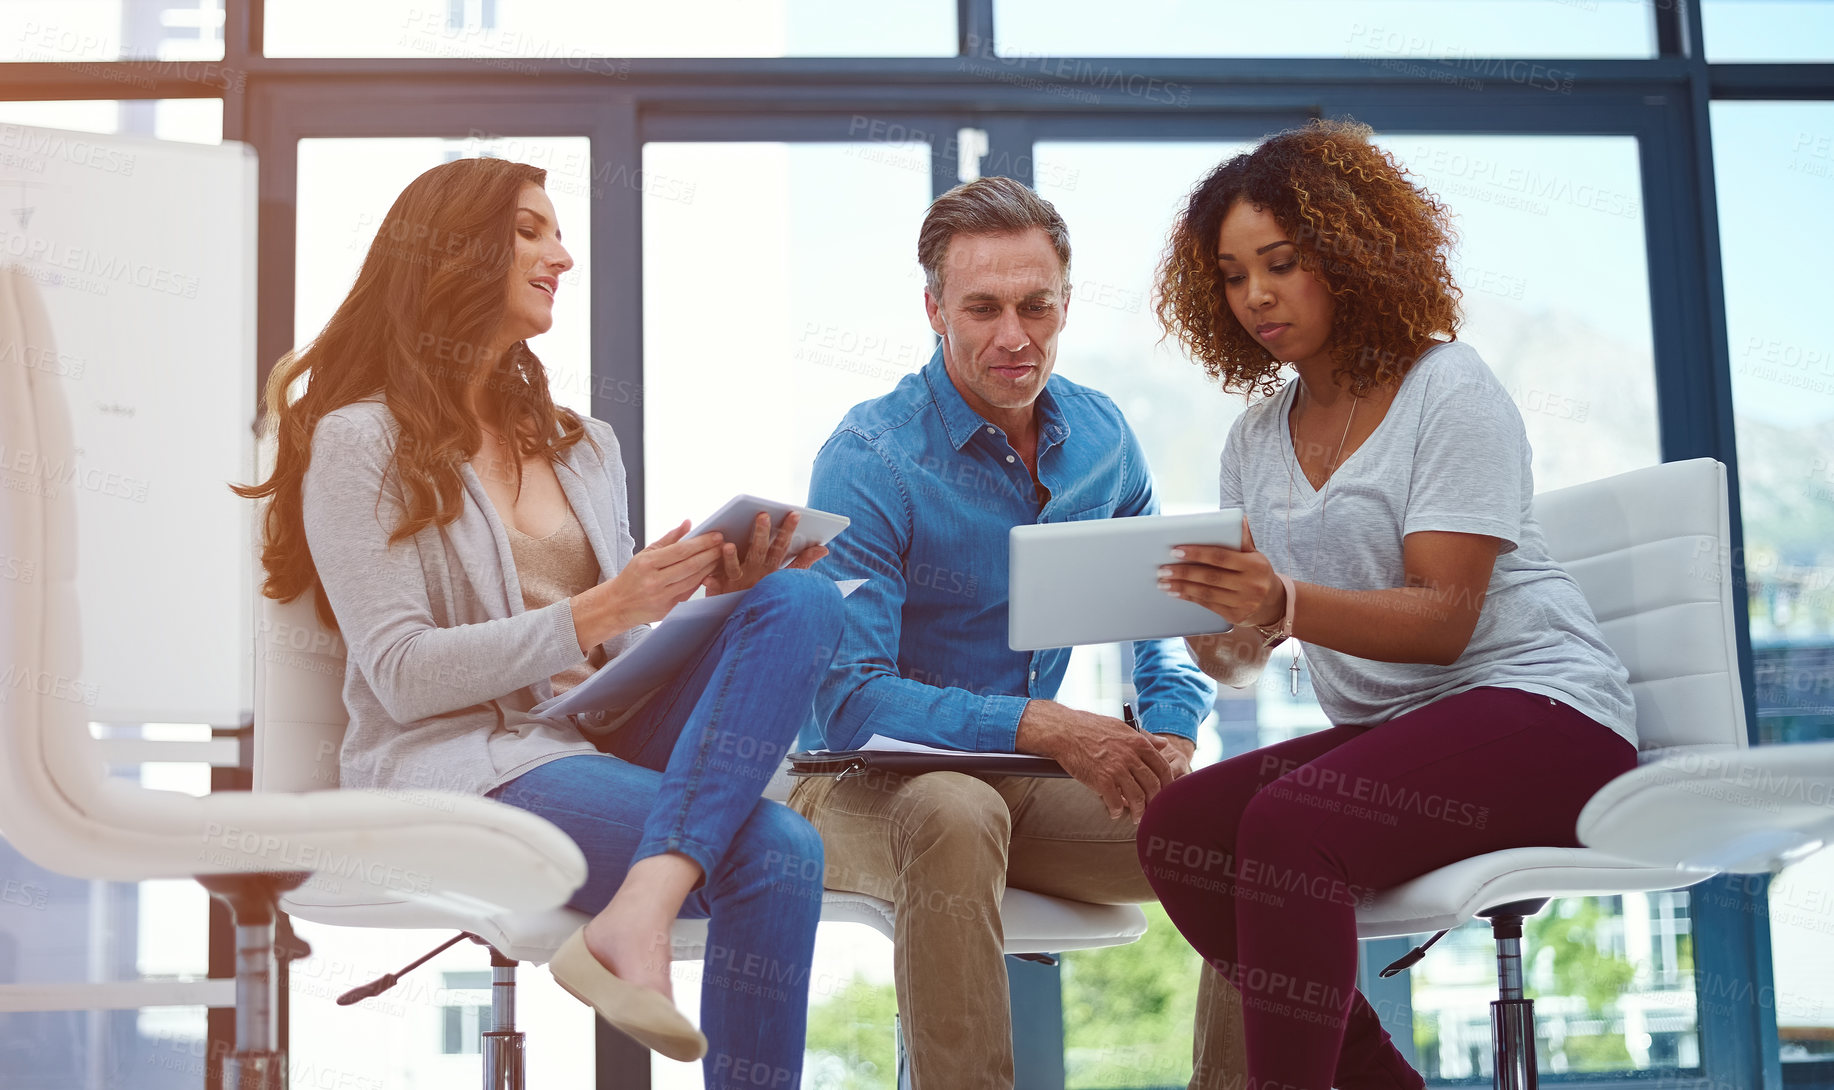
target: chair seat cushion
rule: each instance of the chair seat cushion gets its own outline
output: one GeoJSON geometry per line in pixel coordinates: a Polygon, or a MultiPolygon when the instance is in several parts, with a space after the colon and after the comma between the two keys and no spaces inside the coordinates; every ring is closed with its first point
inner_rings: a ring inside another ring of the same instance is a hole
{"type": "MultiPolygon", "coordinates": [[[[510,957],[532,963],[545,963],[566,938],[588,918],[583,914],[562,908],[536,912],[478,916],[415,902],[338,895],[303,887],[282,900],[282,909],[299,918],[332,926],[471,931],[510,957]]],[[[1137,940],[1146,931],[1146,919],[1138,906],[1087,904],[1009,888],[1002,903],[1006,953],[1051,953],[1124,944],[1137,940]]],[[[864,924],[890,939],[893,935],[895,915],[891,903],[856,892],[825,890],[821,920],[864,924]]],[[[678,920],[673,929],[674,956],[678,960],[700,959],[705,952],[706,920],[678,920]]]]}
{"type": "Polygon", "coordinates": [[[1531,898],[1613,894],[1671,889],[1693,885],[1711,876],[1703,872],[1647,866],[1586,848],[1528,847],[1495,852],[1456,862],[1381,892],[1357,910],[1358,937],[1371,938],[1418,934],[1457,927],[1485,908],[1531,898]]]}
{"type": "Polygon", "coordinates": [[[1649,864],[1741,873],[1767,873],[1815,851],[1834,838],[1834,741],[1688,752],[1661,751],[1656,759],[1611,781],[1595,794],[1578,817],[1578,836],[1586,845],[1649,864]]]}

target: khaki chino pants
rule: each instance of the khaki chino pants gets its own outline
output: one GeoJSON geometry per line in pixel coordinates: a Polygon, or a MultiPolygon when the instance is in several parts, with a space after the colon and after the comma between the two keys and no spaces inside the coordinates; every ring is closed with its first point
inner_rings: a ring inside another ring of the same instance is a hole
{"type": "MultiPolygon", "coordinates": [[[[840,780],[816,776],[800,781],[788,804],[812,822],[824,841],[827,888],[855,891],[890,901],[895,905],[894,970],[899,1012],[908,1046],[913,1090],[1010,1090],[1014,1077],[1009,1001],[999,904],[1007,886],[1093,904],[1139,903],[1155,900],[1135,853],[1135,824],[1128,818],[1112,819],[1096,794],[1074,780],[1030,777],[977,777],[953,771],[911,776],[877,773],[840,780]]],[[[1240,999],[1234,988],[1207,966],[1201,971],[1192,1090],[1241,1090],[1244,1084],[1240,999]]],[[[1143,1072],[1143,1082],[1173,1082],[1178,1073],[1143,1072]]]]}

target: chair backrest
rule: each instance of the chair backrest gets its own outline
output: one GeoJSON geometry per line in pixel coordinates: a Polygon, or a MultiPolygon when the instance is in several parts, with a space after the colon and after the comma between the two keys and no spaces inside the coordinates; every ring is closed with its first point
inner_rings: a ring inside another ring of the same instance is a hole
{"type": "Polygon", "coordinates": [[[0,267],[0,628],[5,629],[4,654],[0,659],[0,827],[14,847],[43,867],[86,858],[105,808],[105,767],[99,744],[90,736],[88,709],[96,689],[82,671],[80,623],[76,585],[77,529],[72,477],[76,456],[62,377],[32,365],[34,360],[57,359],[49,317],[34,284],[17,268],[0,267]]]}
{"type": "Polygon", "coordinates": [[[1737,659],[1726,467],[1711,458],[1658,465],[1536,496],[1534,510],[1551,554],[1579,584],[1598,621],[1604,638],[1628,668],[1636,705],[1639,746],[1645,752],[1682,746],[1745,747],[1747,732],[1737,659]]]}
{"type": "Polygon", "coordinates": [[[349,720],[342,695],[347,647],[341,636],[318,621],[311,593],[285,604],[257,594],[253,775],[253,787],[259,791],[306,791],[332,789],[339,787],[339,752],[349,720]]]}

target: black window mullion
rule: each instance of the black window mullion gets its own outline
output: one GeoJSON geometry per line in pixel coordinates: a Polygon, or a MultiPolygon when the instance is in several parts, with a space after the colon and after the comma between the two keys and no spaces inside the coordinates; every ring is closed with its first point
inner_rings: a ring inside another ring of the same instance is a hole
{"type": "Polygon", "coordinates": [[[610,424],[618,437],[626,473],[631,532],[639,546],[647,542],[644,440],[642,258],[643,145],[635,99],[627,95],[612,99],[599,112],[591,132],[592,186],[590,197],[593,262],[591,347],[592,415],[610,424]]]}
{"type": "Polygon", "coordinates": [[[958,55],[962,57],[991,56],[994,50],[993,24],[993,5],[996,0],[957,0],[958,55]]]}

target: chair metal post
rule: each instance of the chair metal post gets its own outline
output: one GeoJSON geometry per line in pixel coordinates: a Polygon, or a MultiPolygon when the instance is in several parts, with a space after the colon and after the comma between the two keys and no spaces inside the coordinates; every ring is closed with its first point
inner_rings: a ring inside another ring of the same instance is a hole
{"type": "Polygon", "coordinates": [[[893,1017],[895,1078],[894,1082],[895,1090],[911,1090],[908,1050],[903,1036],[900,1015],[894,1011],[893,1017]]]}
{"type": "Polygon", "coordinates": [[[277,1046],[277,1000],[274,949],[274,930],[279,894],[300,885],[307,875],[292,873],[268,874],[251,873],[204,876],[197,881],[229,908],[236,931],[236,1050],[222,1060],[222,1086],[227,1090],[285,1090],[287,1083],[287,1053],[277,1046]]]}
{"type": "Polygon", "coordinates": [[[1533,1000],[1525,998],[1521,956],[1522,921],[1546,906],[1546,898],[1499,905],[1478,914],[1490,920],[1496,945],[1499,999],[1491,1004],[1493,1045],[1494,1083],[1495,1090],[1537,1090],[1538,1081],[1533,1000]]]}
{"type": "Polygon", "coordinates": [[[515,995],[517,962],[491,947],[492,976],[492,1022],[490,1030],[482,1033],[482,1047],[484,1090],[525,1090],[525,1035],[515,1029],[515,995]]]}

